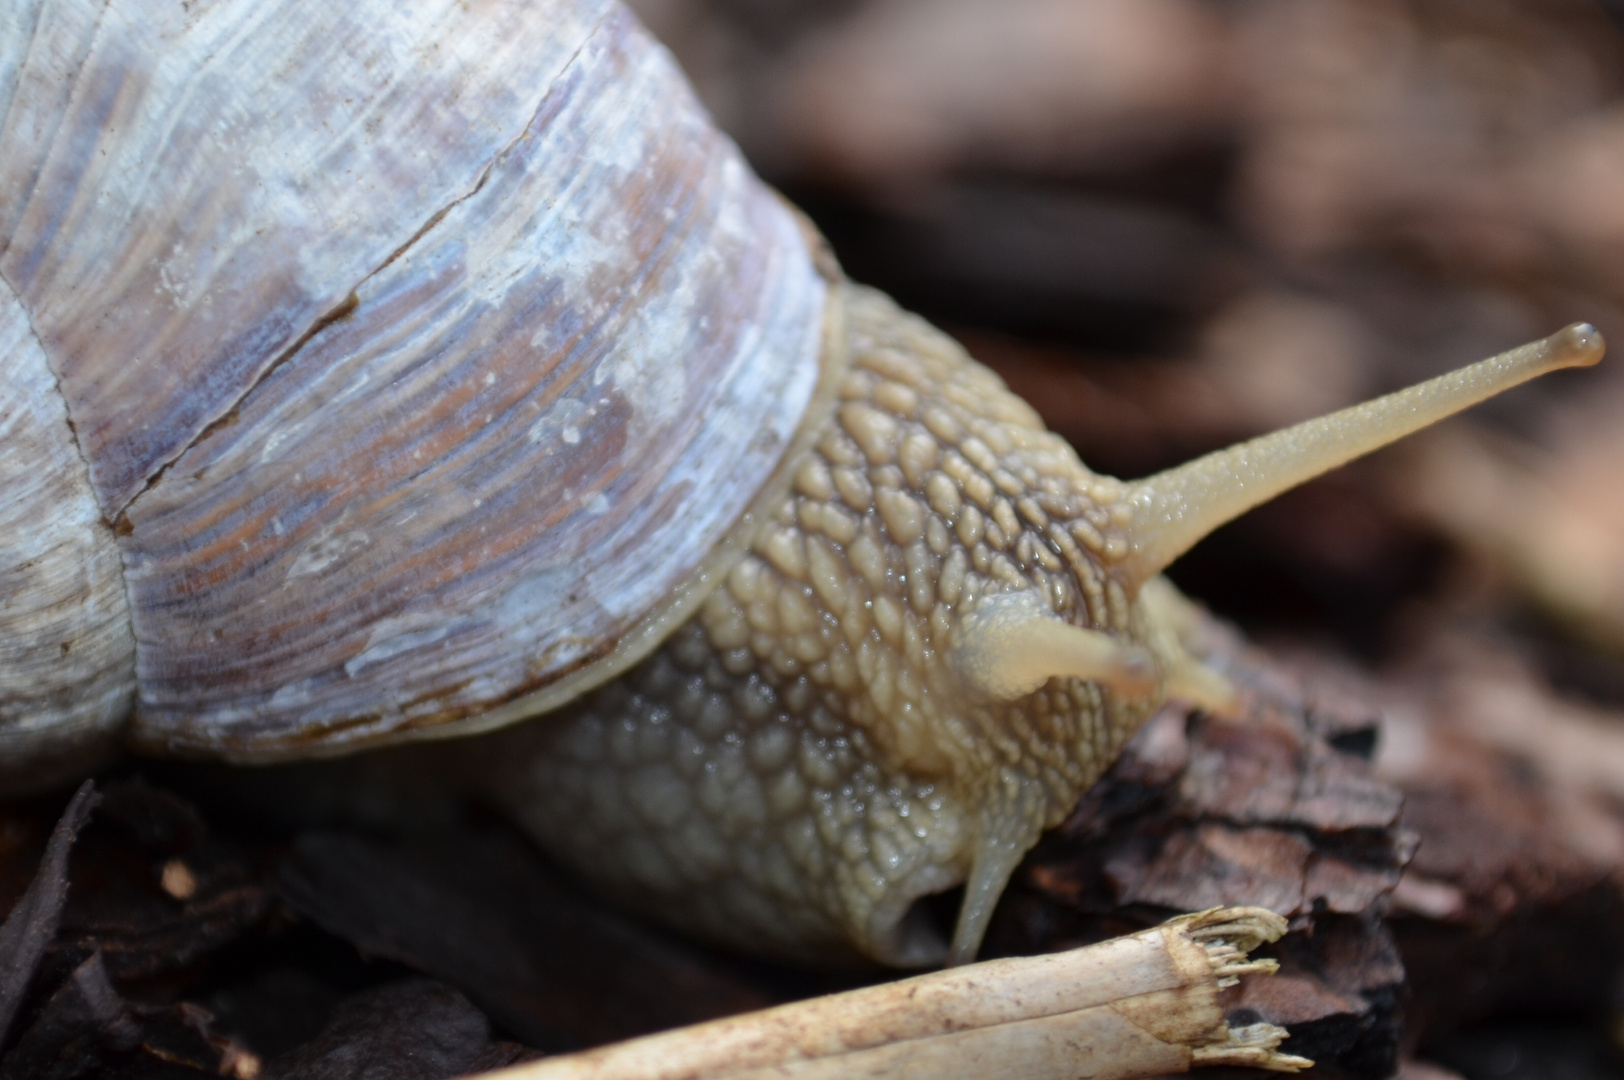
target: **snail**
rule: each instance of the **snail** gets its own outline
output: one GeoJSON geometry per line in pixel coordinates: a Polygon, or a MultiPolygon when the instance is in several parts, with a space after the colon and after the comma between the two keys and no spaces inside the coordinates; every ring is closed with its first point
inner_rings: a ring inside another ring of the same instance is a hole
{"type": "Polygon", "coordinates": [[[1601,335],[1583,324],[1458,372],[1133,483],[1097,475],[960,346],[879,294],[847,282],[807,222],[759,181],[698,106],[668,54],[613,0],[397,0],[336,5],[308,0],[6,0],[0,27],[0,791],[29,792],[94,768],[118,749],[252,765],[468,736],[400,752],[474,781],[556,855],[618,898],[688,930],[759,952],[822,961],[850,954],[901,966],[971,960],[1010,872],[1166,697],[1226,710],[1236,691],[1186,648],[1189,605],[1159,573],[1204,534],[1278,492],[1538,373],[1600,359],[1601,335]],[[951,943],[915,915],[917,899],[965,885],[951,943]]]}

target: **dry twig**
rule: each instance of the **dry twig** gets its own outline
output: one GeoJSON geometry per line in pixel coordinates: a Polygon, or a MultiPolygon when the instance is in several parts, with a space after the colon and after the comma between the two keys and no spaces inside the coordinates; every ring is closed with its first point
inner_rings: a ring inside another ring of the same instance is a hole
{"type": "Polygon", "coordinates": [[[1247,973],[1273,973],[1275,961],[1248,959],[1248,951],[1285,933],[1285,919],[1259,908],[1223,908],[1178,917],[1153,929],[1060,954],[992,961],[733,1017],[488,1074],[489,1080],[662,1080],[872,1077],[952,1079],[1000,1075],[1040,1080],[1085,1075],[1105,1080],[1187,1071],[1193,1065],[1243,1065],[1292,1073],[1312,1063],[1276,1050],[1286,1031],[1268,1023],[1232,1029],[1224,1020],[1218,993],[1247,973]]]}

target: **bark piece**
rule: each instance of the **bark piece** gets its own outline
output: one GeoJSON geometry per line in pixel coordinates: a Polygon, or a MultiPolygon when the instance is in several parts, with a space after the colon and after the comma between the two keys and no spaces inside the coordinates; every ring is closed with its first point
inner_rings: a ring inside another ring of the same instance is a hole
{"type": "Polygon", "coordinates": [[[1364,746],[1362,714],[1337,715],[1323,710],[1311,721],[1306,705],[1298,704],[1294,717],[1278,702],[1266,709],[1258,705],[1241,721],[1218,721],[1171,707],[1151,720],[1104,780],[1083,798],[1073,816],[1028,860],[1021,879],[1042,894],[1085,914],[1103,916],[1133,903],[1184,911],[1222,903],[1257,904],[1294,917],[1325,911],[1353,914],[1368,912],[1397,885],[1414,843],[1399,827],[1399,791],[1375,779],[1358,751],[1364,746]]]}
{"type": "Polygon", "coordinates": [[[405,979],[354,996],[341,1005],[321,1036],[269,1064],[265,1080],[440,1080],[511,1061],[511,1052],[491,1042],[489,1020],[458,991],[430,979],[405,979]]]}
{"type": "Polygon", "coordinates": [[[68,856],[76,837],[100,799],[92,782],[86,781],[72,798],[52,834],[34,881],[0,927],[0,1039],[4,1038],[57,929],[68,890],[68,856]]]}
{"type": "Polygon", "coordinates": [[[541,869],[533,851],[505,834],[470,829],[444,844],[388,845],[345,833],[307,833],[298,838],[282,875],[282,894],[295,909],[369,954],[394,959],[460,987],[509,1030],[535,1046],[557,1050],[588,1046],[761,1007],[770,1001],[760,990],[705,962],[702,956],[570,894],[541,869]]]}
{"type": "Polygon", "coordinates": [[[134,1008],[141,1034],[139,1050],[150,1059],[207,1074],[243,1080],[257,1080],[262,1071],[262,1059],[249,1048],[215,1030],[215,1018],[209,1010],[190,1002],[181,1002],[175,1006],[134,1008]]]}
{"type": "Polygon", "coordinates": [[[1403,1043],[1405,968],[1391,935],[1373,912],[1358,917],[1323,915],[1315,918],[1311,931],[1289,935],[1270,951],[1280,958],[1281,971],[1276,979],[1246,981],[1231,1000],[1231,1024],[1245,1021],[1245,1011],[1287,1028],[1292,1034],[1293,1050],[1327,1063],[1344,1076],[1374,1080],[1390,1076],[1398,1065],[1398,1053],[1403,1043]]]}
{"type": "Polygon", "coordinates": [[[1403,682],[1384,685],[1394,702],[1376,765],[1405,792],[1404,824],[1420,837],[1420,847],[1393,898],[1392,927],[1411,971],[1413,1040],[1428,1038],[1502,1010],[1592,1011],[1611,994],[1624,962],[1624,821],[1617,793],[1624,789],[1624,770],[1619,769],[1619,713],[1577,706],[1546,687],[1520,654],[1486,637],[1435,629],[1403,682]]]}
{"type": "MultiPolygon", "coordinates": [[[[1618,769],[1619,714],[1562,699],[1532,670],[1528,651],[1481,629],[1465,632],[1435,618],[1417,628],[1402,672],[1379,681],[1342,661],[1302,654],[1279,660],[1275,670],[1290,670],[1322,700],[1380,702],[1383,721],[1373,761],[1376,778],[1404,795],[1400,826],[1415,852],[1387,899],[1376,907],[1406,971],[1404,1047],[1428,1049],[1453,1031],[1490,1017],[1527,1010],[1592,1013],[1610,994],[1624,962],[1624,825],[1616,793],[1624,788],[1624,772],[1618,769]]],[[[1321,967],[1332,974],[1346,963],[1321,967]]]]}
{"type": "Polygon", "coordinates": [[[80,1076],[104,1075],[112,1060],[137,1047],[142,1033],[109,981],[99,954],[91,955],[47,1000],[36,1019],[0,1063],[0,1080],[74,1080],[80,1076]]]}
{"type": "Polygon", "coordinates": [[[64,909],[52,963],[66,969],[99,951],[114,982],[178,972],[228,944],[269,916],[273,899],[261,868],[242,847],[211,837],[197,809],[184,800],[135,778],[109,784],[103,811],[75,853],[73,874],[77,886],[64,909]]]}
{"type": "Polygon", "coordinates": [[[1320,1064],[1354,1077],[1385,1078],[1398,1065],[1404,968],[1380,913],[1413,852],[1414,840],[1400,825],[1402,799],[1396,787],[1375,777],[1370,763],[1376,712],[1356,694],[1319,688],[1212,627],[1208,656],[1247,690],[1247,705],[1236,719],[1218,719],[1170,706],[1147,723],[1106,778],[1082,799],[1076,812],[1029,857],[994,925],[993,946],[1002,954],[1031,952],[1060,942],[1096,940],[1174,911],[1224,904],[1261,905],[1290,918],[1293,932],[1266,953],[1281,960],[1281,978],[1251,982],[1228,1001],[1232,1024],[1260,1020],[1286,1027],[1320,1064]]]}

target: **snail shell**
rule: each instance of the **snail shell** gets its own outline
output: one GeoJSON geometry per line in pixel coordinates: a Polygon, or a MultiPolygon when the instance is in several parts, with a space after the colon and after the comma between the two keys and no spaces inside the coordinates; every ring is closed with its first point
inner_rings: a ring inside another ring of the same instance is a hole
{"type": "Polygon", "coordinates": [[[948,952],[907,915],[918,896],[968,883],[950,957],[970,959],[1015,861],[1103,770],[1139,722],[1168,694],[1222,709],[1233,691],[1183,651],[1184,604],[1156,574],[1209,529],[1289,486],[1541,370],[1599,358],[1600,336],[1582,326],[1407,392],[1128,484],[1094,475],[992,376],[935,331],[840,279],[796,214],[760,183],[700,110],[666,53],[610,0],[373,0],[343,6],[309,0],[9,0],[0,12],[0,788],[17,792],[57,781],[117,746],[259,763],[488,730],[565,705],[567,712],[463,745],[456,756],[541,839],[603,884],[680,924],[748,947],[819,959],[843,950],[894,963],[930,963],[948,952]]]}
{"type": "Polygon", "coordinates": [[[28,588],[66,591],[8,611],[3,639],[68,654],[52,684],[22,674],[1,700],[8,733],[62,711],[69,726],[116,727],[135,709],[128,736],[139,747],[258,760],[366,746],[429,728],[479,727],[609,675],[653,626],[682,616],[684,591],[772,481],[818,390],[826,294],[795,216],[756,179],[695,103],[671,62],[625,11],[607,2],[347,4],[105,4],[64,2],[11,4],[0,53],[0,314],[9,384],[40,434],[6,439],[5,469],[39,475],[31,493],[7,483],[6,511],[45,534],[8,529],[5,566],[26,567],[28,588]],[[99,705],[49,704],[88,678],[107,684],[99,705]],[[78,599],[86,626],[38,625],[78,599]],[[35,562],[31,545],[55,551],[62,570],[35,562]]]}

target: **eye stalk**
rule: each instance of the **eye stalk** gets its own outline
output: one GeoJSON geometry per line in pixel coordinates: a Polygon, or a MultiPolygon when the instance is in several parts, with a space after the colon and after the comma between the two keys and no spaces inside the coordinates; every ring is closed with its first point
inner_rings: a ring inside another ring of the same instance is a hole
{"type": "Polygon", "coordinates": [[[1131,550],[1125,565],[1129,580],[1143,585],[1216,528],[1293,487],[1528,380],[1557,369],[1593,365],[1601,359],[1606,345],[1600,332],[1588,323],[1575,323],[1550,336],[1415,386],[1209,454],[1196,460],[1129,485],[1127,501],[1134,515],[1129,530],[1131,550]]]}

